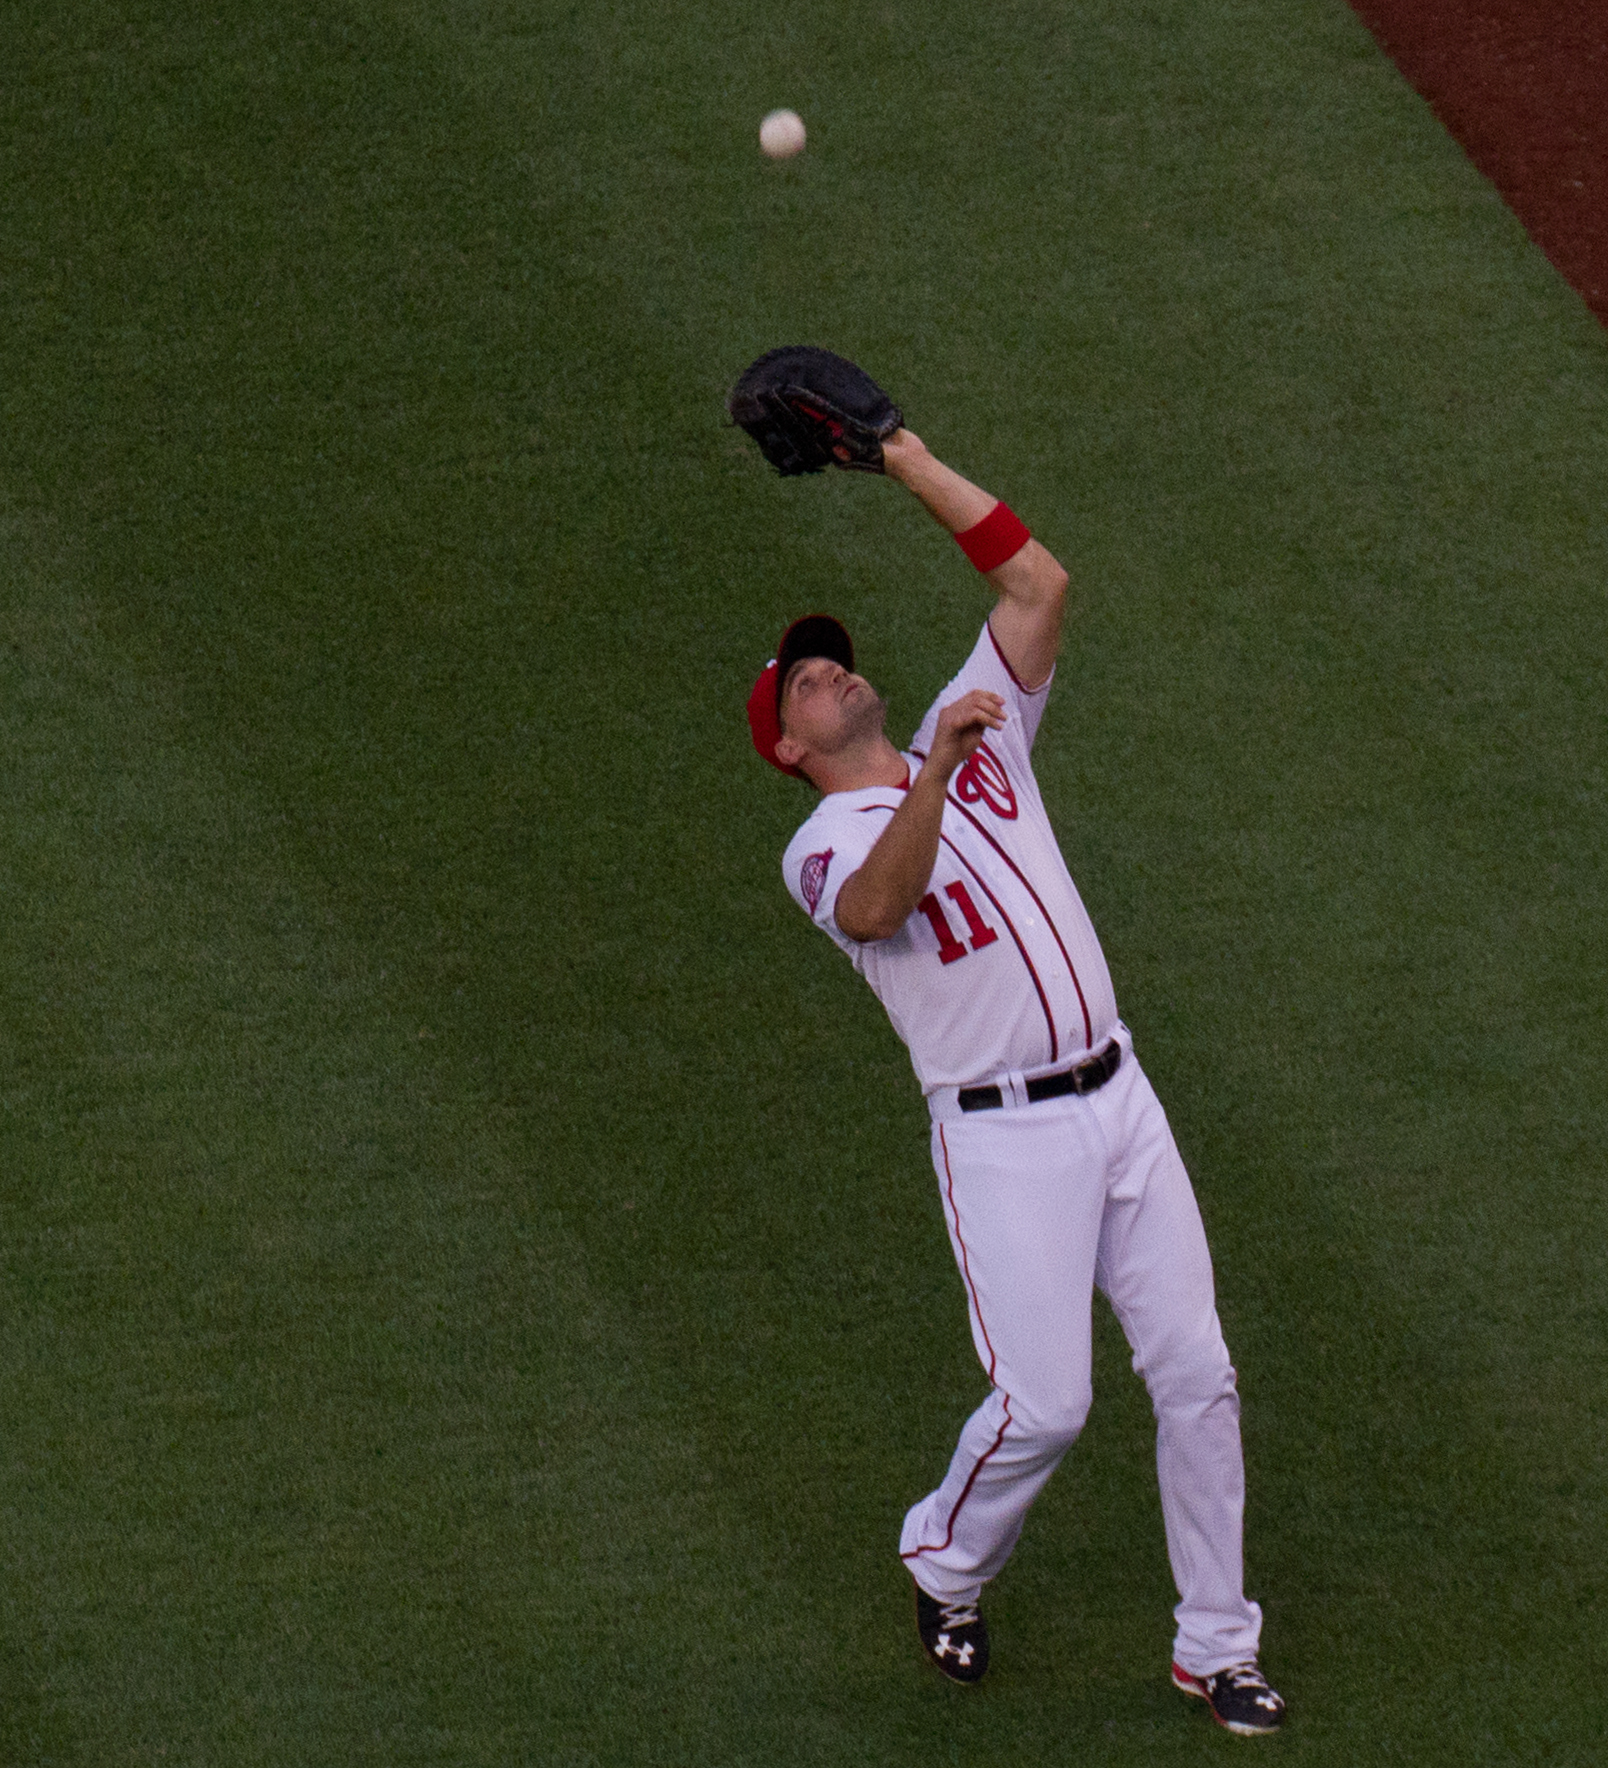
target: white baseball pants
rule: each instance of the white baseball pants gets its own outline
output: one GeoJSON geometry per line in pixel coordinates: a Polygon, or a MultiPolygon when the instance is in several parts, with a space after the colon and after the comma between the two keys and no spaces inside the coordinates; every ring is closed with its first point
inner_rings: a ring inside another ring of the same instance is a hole
{"type": "Polygon", "coordinates": [[[967,1294],[974,1344],[993,1387],[964,1427],[943,1484],[908,1511],[900,1555],[922,1589],[942,1600],[972,1600],[1009,1558],[1033,1500],[1081,1431],[1091,1403],[1092,1291],[1097,1285],[1110,1301],[1149,1391],[1157,1422],[1157,1464],[1169,1556],[1177,1591],[1175,1659],[1189,1673],[1202,1677],[1257,1655],[1262,1612],[1242,1591],[1243,1468],[1236,1380],[1217,1318],[1210,1257],[1194,1194],[1159,1101],[1122,1030],[1124,1058],[1115,1076],[1096,1093],[962,1115],[949,1096],[934,1100],[933,1153],[951,1239],[967,1294]]]}

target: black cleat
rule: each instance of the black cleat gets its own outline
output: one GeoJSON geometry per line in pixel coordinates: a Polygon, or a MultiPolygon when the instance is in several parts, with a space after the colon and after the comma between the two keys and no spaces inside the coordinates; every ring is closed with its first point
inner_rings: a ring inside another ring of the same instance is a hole
{"type": "Polygon", "coordinates": [[[1228,1667],[1205,1678],[1193,1676],[1174,1661],[1170,1672],[1173,1685],[1187,1695],[1207,1701],[1218,1723],[1237,1736],[1267,1735],[1280,1730],[1285,1718],[1285,1702],[1269,1685],[1253,1661],[1228,1667]]]}
{"type": "Polygon", "coordinates": [[[986,1624],[975,1603],[940,1602],[916,1585],[915,1592],[917,1627],[923,1649],[932,1663],[950,1680],[971,1685],[981,1679],[989,1664],[989,1638],[986,1624]]]}

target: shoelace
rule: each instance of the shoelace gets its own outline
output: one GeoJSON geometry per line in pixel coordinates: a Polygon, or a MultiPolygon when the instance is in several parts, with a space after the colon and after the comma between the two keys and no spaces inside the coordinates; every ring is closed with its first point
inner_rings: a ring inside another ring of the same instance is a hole
{"type": "Polygon", "coordinates": [[[977,1605],[955,1604],[940,1604],[940,1614],[945,1625],[952,1628],[958,1628],[976,1623],[979,1617],[977,1605]]]}
{"type": "Polygon", "coordinates": [[[1210,1680],[1217,1681],[1225,1681],[1234,1689],[1256,1688],[1271,1692],[1270,1686],[1255,1664],[1246,1664],[1229,1667],[1210,1680]]]}

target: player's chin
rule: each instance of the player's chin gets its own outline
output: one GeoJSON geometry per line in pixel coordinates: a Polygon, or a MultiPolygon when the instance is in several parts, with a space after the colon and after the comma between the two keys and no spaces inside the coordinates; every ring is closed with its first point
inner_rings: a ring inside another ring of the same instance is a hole
{"type": "Polygon", "coordinates": [[[869,684],[861,679],[843,701],[845,731],[851,741],[875,734],[881,730],[885,719],[886,703],[869,684]]]}

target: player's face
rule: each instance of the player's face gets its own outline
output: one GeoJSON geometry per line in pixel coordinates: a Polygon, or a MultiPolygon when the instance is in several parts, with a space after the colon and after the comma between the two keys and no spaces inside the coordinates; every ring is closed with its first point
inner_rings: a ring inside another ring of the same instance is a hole
{"type": "Polygon", "coordinates": [[[814,754],[831,755],[880,732],[886,708],[883,700],[863,677],[853,674],[831,658],[819,657],[803,659],[789,671],[781,700],[781,721],[784,732],[814,754]]]}

